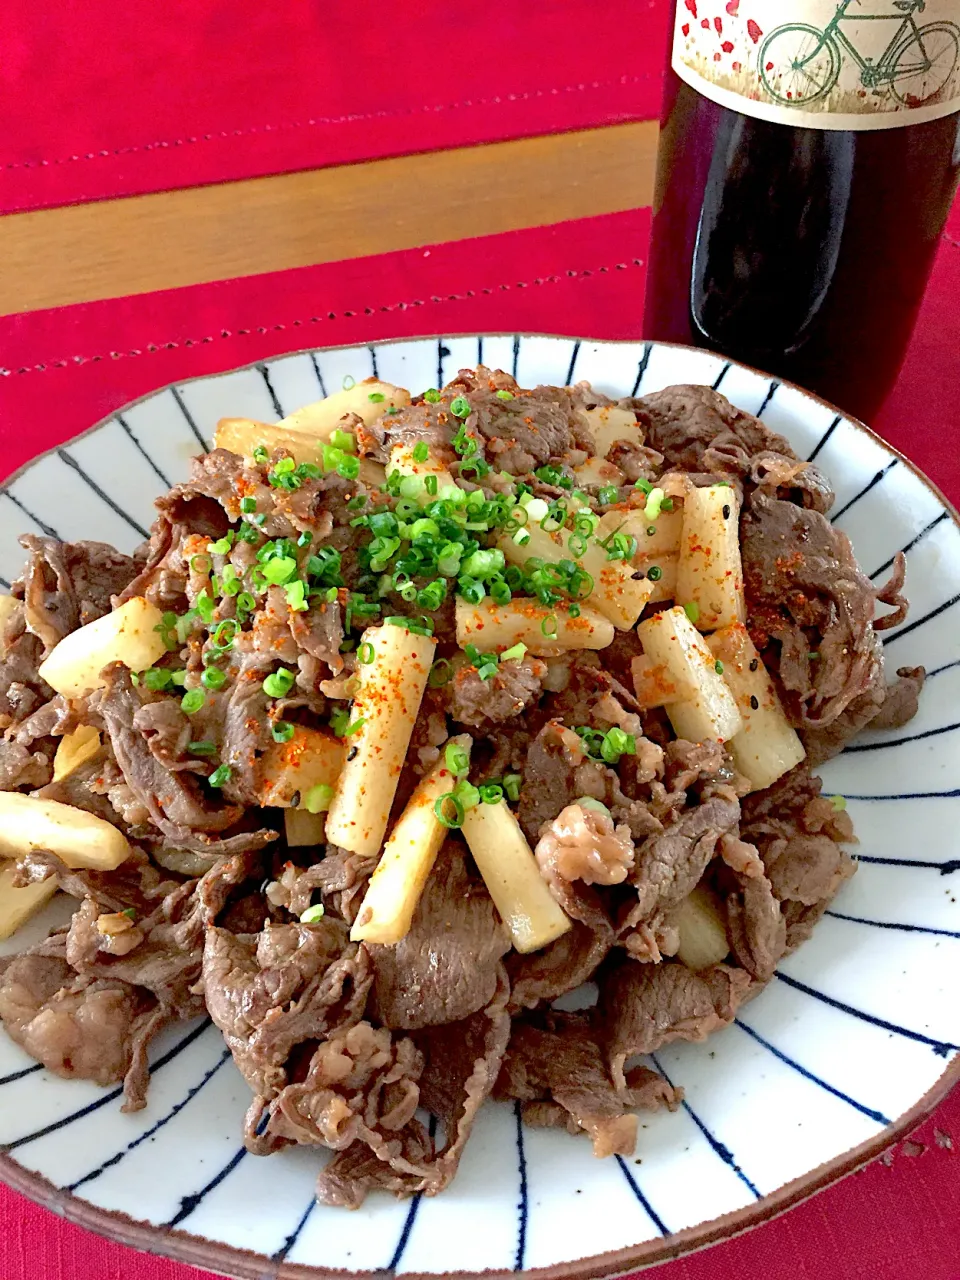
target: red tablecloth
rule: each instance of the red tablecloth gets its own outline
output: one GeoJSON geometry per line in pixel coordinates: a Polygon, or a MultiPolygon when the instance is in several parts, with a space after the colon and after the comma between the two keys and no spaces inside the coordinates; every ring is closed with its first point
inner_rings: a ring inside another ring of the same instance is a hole
{"type": "Polygon", "coordinates": [[[121,5],[114,0],[4,0],[0,37],[0,212],[167,189],[657,116],[668,0],[538,0],[501,0],[494,6],[482,0],[354,0],[349,5],[290,0],[271,5],[244,0],[169,0],[121,5]]]}
{"type": "MultiPolygon", "coordinates": [[[[4,473],[154,387],[297,348],[423,334],[515,330],[630,338],[639,336],[649,213],[640,211],[362,260],[0,320],[0,471],[4,473]]],[[[960,1145],[960,1091],[920,1129],[920,1148],[902,1146],[891,1167],[877,1163],[774,1222],[731,1242],[647,1273],[663,1280],[960,1280],[960,1154],[946,1145],[952,1133],[960,1145]]],[[[877,426],[927,470],[956,502],[960,496],[960,311],[960,211],[955,210],[909,359],[897,388],[877,426]]],[[[0,1188],[0,1278],[16,1280],[198,1280],[199,1271],[106,1244],[0,1188]]]]}

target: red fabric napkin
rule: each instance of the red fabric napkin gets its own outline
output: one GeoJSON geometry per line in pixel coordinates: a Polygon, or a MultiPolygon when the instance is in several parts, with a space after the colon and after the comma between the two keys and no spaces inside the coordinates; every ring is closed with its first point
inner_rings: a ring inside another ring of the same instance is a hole
{"type": "MultiPolygon", "coordinates": [[[[7,474],[36,453],[66,439],[131,399],[164,384],[302,347],[363,342],[397,336],[513,330],[624,338],[639,337],[649,212],[639,211],[361,260],[0,320],[0,473],[7,474]]],[[[960,1090],[920,1128],[917,1146],[902,1144],[890,1168],[879,1161],[785,1216],[738,1239],[644,1273],[657,1280],[877,1280],[958,1280],[960,1269],[960,1168],[949,1135],[960,1145],[960,1090]]],[[[877,426],[935,479],[955,501],[960,498],[960,452],[951,443],[960,432],[960,310],[960,211],[955,209],[904,373],[877,426]]],[[[197,1280],[201,1272],[100,1241],[0,1187],[0,1277],[16,1280],[197,1280]]]]}
{"type": "Polygon", "coordinates": [[[494,7],[482,0],[353,0],[351,4],[295,0],[266,5],[250,0],[180,0],[122,5],[106,0],[5,0],[0,61],[0,212],[161,190],[658,116],[668,0],[539,0],[503,0],[494,7]]]}

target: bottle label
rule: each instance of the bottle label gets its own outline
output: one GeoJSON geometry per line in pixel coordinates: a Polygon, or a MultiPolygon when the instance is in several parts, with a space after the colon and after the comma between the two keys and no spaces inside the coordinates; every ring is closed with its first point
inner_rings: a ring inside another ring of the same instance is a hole
{"type": "Polygon", "coordinates": [[[823,129],[872,130],[906,126],[960,111],[960,0],[678,0],[672,56],[672,68],[690,87],[723,106],[764,120],[823,129]]]}

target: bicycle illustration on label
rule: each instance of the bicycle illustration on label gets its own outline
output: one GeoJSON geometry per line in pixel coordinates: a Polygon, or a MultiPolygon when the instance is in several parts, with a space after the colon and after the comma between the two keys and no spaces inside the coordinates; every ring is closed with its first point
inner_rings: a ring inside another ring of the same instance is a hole
{"type": "Polygon", "coordinates": [[[772,30],[761,46],[759,57],[760,79],[773,100],[785,106],[806,107],[824,98],[838,84],[845,56],[859,67],[862,88],[876,92],[888,87],[896,102],[907,108],[931,104],[950,82],[960,60],[960,27],[950,21],[934,21],[919,25],[915,15],[925,10],[925,0],[890,0],[895,12],[877,13],[848,12],[853,4],[861,4],[863,0],[840,0],[833,17],[824,29],[802,22],[787,23],[772,30]],[[842,27],[842,22],[898,22],[898,26],[885,49],[877,58],[864,57],[842,27]]]}

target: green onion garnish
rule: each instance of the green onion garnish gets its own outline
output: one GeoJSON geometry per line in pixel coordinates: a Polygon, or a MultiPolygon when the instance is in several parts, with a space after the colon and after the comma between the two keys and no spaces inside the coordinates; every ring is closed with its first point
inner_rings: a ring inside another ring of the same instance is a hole
{"type": "Polygon", "coordinates": [[[722,661],[718,660],[714,663],[714,668],[717,674],[722,675],[724,670],[724,667],[722,661]]]}
{"type": "Polygon", "coordinates": [[[181,699],[181,708],[184,713],[188,715],[194,714],[202,708],[205,702],[205,695],[201,689],[194,689],[186,692],[181,699]]]}
{"type": "Polygon", "coordinates": [[[497,398],[503,401],[513,400],[514,396],[509,390],[503,389],[499,389],[496,393],[497,398]]]}
{"type": "Polygon", "coordinates": [[[843,812],[847,807],[847,802],[845,797],[839,794],[829,797],[829,798],[835,812],[843,812]]]}
{"type": "Polygon", "coordinates": [[[371,402],[378,403],[384,402],[386,398],[383,392],[370,392],[368,398],[371,402]]]}
{"type": "Polygon", "coordinates": [[[433,403],[438,403],[441,399],[441,395],[439,391],[435,389],[429,389],[424,393],[423,398],[426,402],[433,403]]]}
{"type": "Polygon", "coordinates": [[[698,622],[700,615],[700,611],[698,603],[694,601],[683,605],[684,611],[688,619],[694,624],[698,622]]]}
{"type": "Polygon", "coordinates": [[[274,741],[278,743],[285,743],[291,740],[295,732],[295,726],[288,722],[280,720],[274,723],[271,727],[271,733],[274,741]]]}
{"type": "Polygon", "coordinates": [[[307,908],[299,917],[301,923],[310,924],[318,923],[323,919],[325,912],[323,904],[314,904],[307,908]]]}
{"type": "Polygon", "coordinates": [[[306,791],[301,800],[301,807],[314,814],[324,812],[329,809],[334,793],[334,787],[328,784],[318,784],[306,791]]]}
{"type": "Polygon", "coordinates": [[[469,767],[469,757],[463,747],[456,743],[448,743],[445,749],[445,760],[446,766],[453,775],[458,776],[466,773],[469,767]]]}
{"type": "Polygon", "coordinates": [[[412,453],[413,460],[418,463],[423,463],[427,461],[429,456],[429,449],[426,441],[418,441],[414,446],[412,453]]]}
{"type": "Polygon", "coordinates": [[[207,688],[211,690],[217,690],[223,687],[227,677],[224,672],[215,666],[208,666],[203,672],[201,678],[201,683],[207,688]]]}
{"type": "Polygon", "coordinates": [[[479,786],[479,793],[481,802],[487,804],[495,804],[500,802],[504,796],[504,790],[502,786],[494,783],[489,783],[479,786]]]}
{"type": "Polygon", "coordinates": [[[456,396],[450,405],[451,414],[460,419],[464,419],[468,418],[472,410],[469,402],[462,396],[456,396]]]}
{"type": "Polygon", "coordinates": [[[244,514],[255,512],[257,508],[256,500],[252,497],[243,497],[240,502],[240,509],[244,514]]]}
{"type": "Polygon", "coordinates": [[[512,773],[504,776],[503,783],[503,789],[507,798],[513,802],[518,801],[522,779],[521,775],[516,773],[512,773]]]}
{"type": "Polygon", "coordinates": [[[436,800],[434,804],[434,813],[439,823],[449,829],[456,829],[462,827],[465,814],[463,806],[452,790],[446,793],[436,800]]]}
{"type": "Polygon", "coordinates": [[[519,642],[500,654],[500,662],[516,660],[521,661],[525,655],[527,650],[526,644],[519,642]]]}
{"type": "Polygon", "coordinates": [[[223,787],[231,777],[232,770],[229,765],[222,764],[208,777],[208,782],[210,786],[218,789],[223,787]]]}
{"type": "Polygon", "coordinates": [[[203,740],[189,743],[187,748],[188,754],[199,756],[206,756],[215,754],[216,750],[216,744],[212,741],[203,740]]]}
{"type": "Polygon", "coordinates": [[[294,673],[281,666],[276,672],[269,675],[263,681],[262,688],[267,695],[274,698],[279,698],[285,696],[293,686],[295,679],[294,673]]]}

